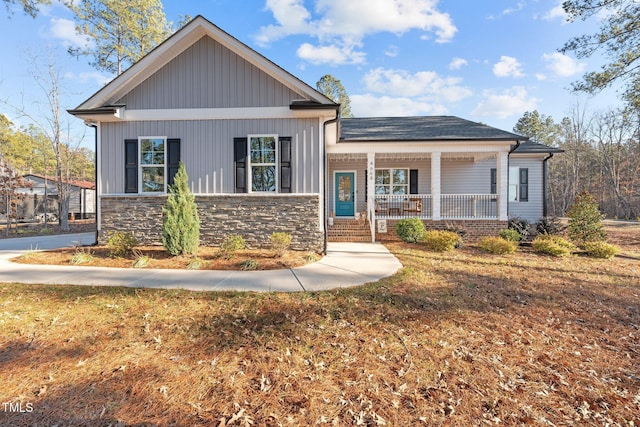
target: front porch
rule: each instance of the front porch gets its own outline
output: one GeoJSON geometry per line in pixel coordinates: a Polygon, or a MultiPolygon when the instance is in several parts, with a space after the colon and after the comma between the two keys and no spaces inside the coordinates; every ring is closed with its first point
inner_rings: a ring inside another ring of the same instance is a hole
{"type": "MultiPolygon", "coordinates": [[[[460,228],[473,229],[473,234],[492,234],[507,224],[508,182],[508,154],[510,146],[504,145],[473,147],[479,151],[456,152],[431,151],[434,147],[412,147],[416,152],[350,153],[333,153],[329,149],[328,162],[328,194],[327,213],[335,223],[342,220],[361,218],[361,222],[369,226],[371,241],[393,239],[395,223],[400,219],[413,217],[420,218],[430,229],[460,228]]],[[[402,150],[402,145],[389,145],[389,149],[402,150]]]]}

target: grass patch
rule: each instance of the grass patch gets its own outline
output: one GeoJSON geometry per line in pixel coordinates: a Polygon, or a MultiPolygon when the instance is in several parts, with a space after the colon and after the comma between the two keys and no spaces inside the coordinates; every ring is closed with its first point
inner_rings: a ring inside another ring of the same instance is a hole
{"type": "Polygon", "coordinates": [[[460,425],[500,424],[509,425],[628,425],[640,415],[639,359],[640,291],[640,262],[619,257],[604,263],[587,257],[550,258],[523,247],[515,257],[490,257],[472,245],[450,252],[436,253],[414,244],[395,243],[388,246],[405,266],[397,275],[363,286],[322,292],[286,293],[195,292],[146,289],[0,284],[0,368],[3,378],[0,401],[29,401],[35,410],[29,413],[2,412],[2,422],[7,425],[210,425],[240,425],[313,425],[317,424],[460,425]]]}

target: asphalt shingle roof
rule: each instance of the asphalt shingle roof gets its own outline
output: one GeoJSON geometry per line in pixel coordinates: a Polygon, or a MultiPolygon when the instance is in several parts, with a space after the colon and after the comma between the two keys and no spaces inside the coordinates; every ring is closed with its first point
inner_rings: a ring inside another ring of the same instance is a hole
{"type": "Polygon", "coordinates": [[[379,141],[411,141],[444,140],[526,140],[526,137],[498,129],[490,126],[453,116],[416,116],[412,117],[382,117],[360,118],[342,118],[340,142],[379,141]]]}
{"type": "Polygon", "coordinates": [[[528,140],[521,143],[513,152],[519,154],[530,153],[560,153],[564,152],[564,150],[539,143],[529,140],[528,140]]]}

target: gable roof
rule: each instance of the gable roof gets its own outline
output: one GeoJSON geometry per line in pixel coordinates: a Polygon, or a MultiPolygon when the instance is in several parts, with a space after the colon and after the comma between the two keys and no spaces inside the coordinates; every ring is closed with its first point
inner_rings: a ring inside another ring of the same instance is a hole
{"type": "Polygon", "coordinates": [[[320,105],[330,105],[337,109],[336,103],[248,46],[224,31],[200,15],[198,15],[186,25],[86,100],[75,109],[68,111],[72,114],[84,114],[94,112],[98,114],[109,113],[114,113],[119,105],[115,105],[116,102],[204,36],[208,36],[215,40],[290,89],[303,95],[310,101],[320,105]]]}
{"type": "Polygon", "coordinates": [[[409,141],[469,141],[488,140],[511,141],[525,141],[527,137],[505,131],[479,123],[452,116],[416,116],[412,117],[381,117],[340,119],[340,142],[358,142],[371,141],[376,142],[409,141]]]}

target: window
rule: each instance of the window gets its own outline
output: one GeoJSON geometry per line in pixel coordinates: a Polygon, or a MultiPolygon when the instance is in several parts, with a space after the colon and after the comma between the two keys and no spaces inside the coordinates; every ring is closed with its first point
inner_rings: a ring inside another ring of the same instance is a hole
{"type": "Polygon", "coordinates": [[[124,154],[124,193],[138,193],[157,194],[166,192],[168,186],[172,185],[180,163],[180,138],[153,137],[141,137],[134,139],[125,139],[124,154]]]}
{"type": "Polygon", "coordinates": [[[166,138],[162,137],[139,137],[140,163],[140,193],[161,193],[166,191],[165,182],[166,169],[165,168],[165,156],[166,138]]]}
{"type": "MultiPolygon", "coordinates": [[[[513,201],[528,202],[528,168],[509,167],[509,185],[508,200],[513,201]]],[[[497,194],[497,168],[491,168],[490,173],[490,190],[491,194],[497,194]]]]}
{"type": "Polygon", "coordinates": [[[256,192],[275,192],[277,187],[276,176],[277,178],[277,136],[249,136],[250,181],[251,185],[251,191],[256,192]]]}
{"type": "Polygon", "coordinates": [[[409,194],[409,169],[377,169],[375,172],[375,194],[409,194]]]}

